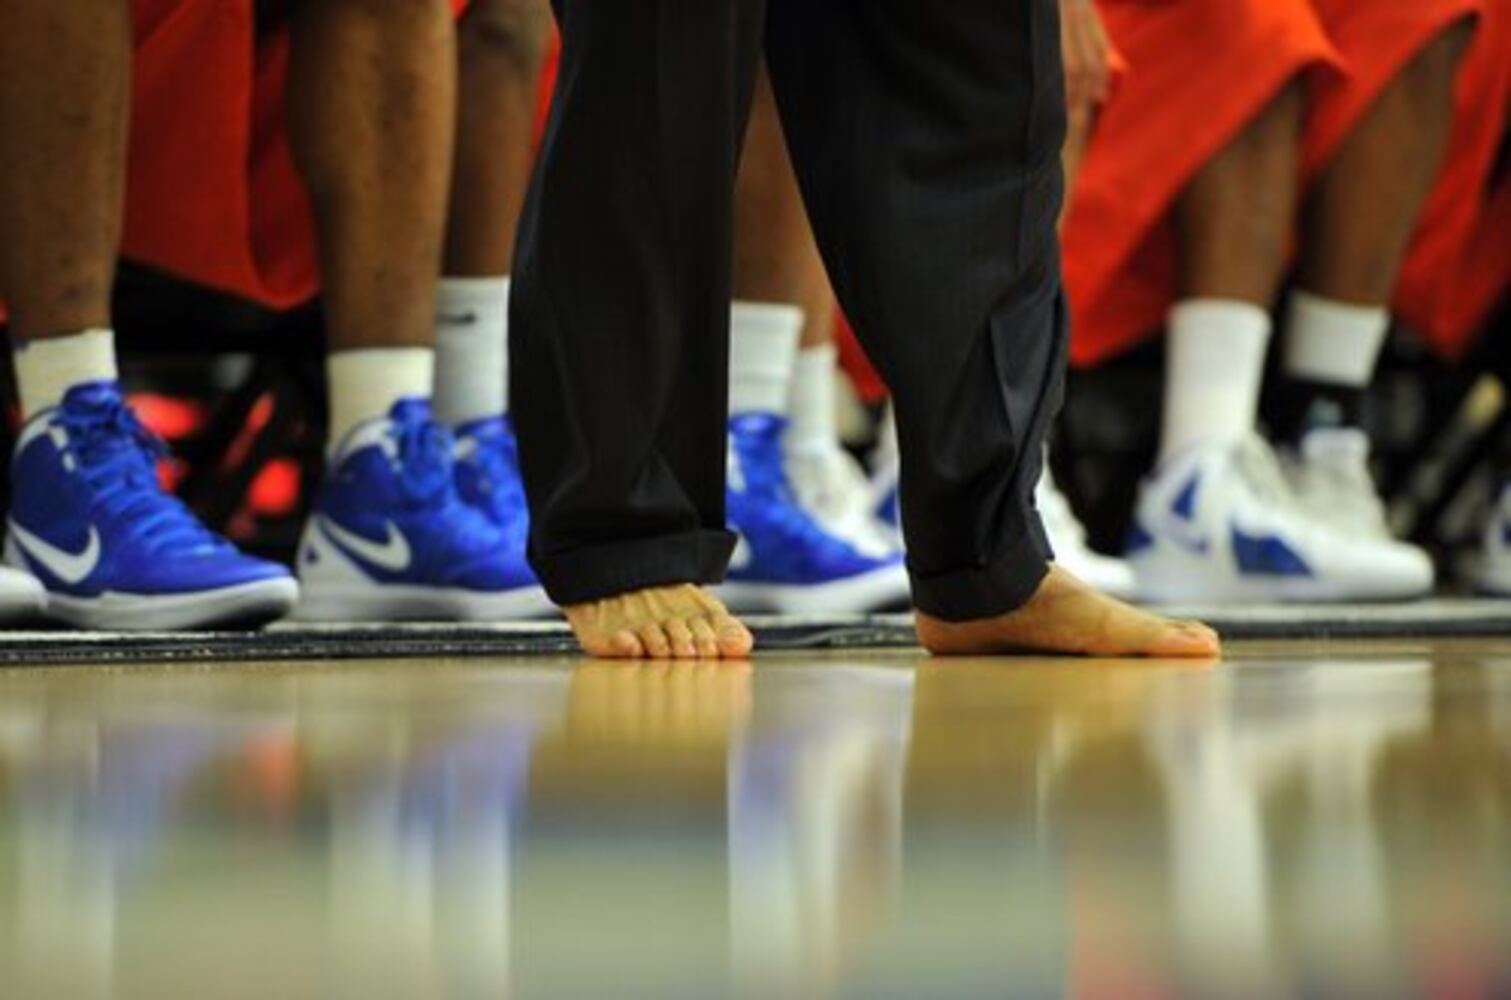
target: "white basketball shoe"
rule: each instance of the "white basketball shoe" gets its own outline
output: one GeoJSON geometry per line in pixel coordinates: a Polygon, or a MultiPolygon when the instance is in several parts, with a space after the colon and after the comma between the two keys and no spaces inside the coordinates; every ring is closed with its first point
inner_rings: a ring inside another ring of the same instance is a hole
{"type": "Polygon", "coordinates": [[[860,464],[837,441],[831,447],[813,448],[784,448],[784,458],[789,482],[798,505],[817,521],[827,532],[848,542],[861,552],[874,557],[883,557],[900,552],[900,542],[895,530],[878,516],[872,486],[860,464]]]}
{"type": "Polygon", "coordinates": [[[1046,461],[1036,493],[1036,505],[1054,551],[1057,564],[1096,589],[1112,597],[1131,600],[1136,590],[1134,572],[1126,561],[1099,554],[1088,545],[1086,529],[1077,518],[1068,499],[1060,490],[1046,461]]]}
{"type": "Polygon", "coordinates": [[[1256,435],[1233,446],[1196,446],[1163,462],[1142,487],[1128,549],[1142,599],[1159,602],[1225,603],[1287,601],[1403,600],[1422,596],[1433,588],[1432,563],[1420,549],[1390,539],[1347,533],[1315,515],[1297,499],[1271,446],[1256,435]]]}

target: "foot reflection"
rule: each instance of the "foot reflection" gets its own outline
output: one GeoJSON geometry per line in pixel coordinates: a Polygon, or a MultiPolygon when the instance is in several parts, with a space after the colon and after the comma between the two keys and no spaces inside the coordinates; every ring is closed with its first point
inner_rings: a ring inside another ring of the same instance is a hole
{"type": "Polygon", "coordinates": [[[1267,654],[1215,672],[1177,663],[781,658],[749,664],[354,665],[337,669],[0,673],[0,997],[214,995],[225,982],[257,983],[256,994],[294,997],[1027,995],[1390,995],[1403,992],[1504,992],[1511,979],[1511,683],[1507,657],[1373,655],[1314,662],[1267,654]]]}

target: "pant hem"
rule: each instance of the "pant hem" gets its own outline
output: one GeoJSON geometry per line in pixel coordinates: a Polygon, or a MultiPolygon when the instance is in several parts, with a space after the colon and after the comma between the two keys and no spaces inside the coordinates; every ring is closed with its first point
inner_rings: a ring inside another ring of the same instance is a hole
{"type": "Polygon", "coordinates": [[[724,531],[701,531],[588,547],[533,559],[534,567],[549,597],[560,607],[589,603],[649,588],[679,584],[714,585],[723,581],[737,536],[724,531]]]}
{"type": "Polygon", "coordinates": [[[928,615],[947,622],[961,623],[999,616],[1019,609],[1032,597],[1048,573],[1053,556],[1041,530],[1029,529],[1011,546],[1001,553],[989,565],[949,573],[924,576],[915,572],[911,574],[915,608],[928,615]]]}

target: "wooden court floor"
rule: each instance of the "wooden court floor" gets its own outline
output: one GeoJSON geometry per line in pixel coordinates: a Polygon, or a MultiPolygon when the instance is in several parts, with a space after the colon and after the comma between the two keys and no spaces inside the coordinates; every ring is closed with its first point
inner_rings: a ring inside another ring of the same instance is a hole
{"type": "Polygon", "coordinates": [[[837,997],[1511,997],[1511,640],[1426,640],[1235,644],[1223,666],[1009,659],[933,663],[907,651],[771,655],[750,666],[611,666],[560,658],[0,669],[0,998],[837,997]]]}

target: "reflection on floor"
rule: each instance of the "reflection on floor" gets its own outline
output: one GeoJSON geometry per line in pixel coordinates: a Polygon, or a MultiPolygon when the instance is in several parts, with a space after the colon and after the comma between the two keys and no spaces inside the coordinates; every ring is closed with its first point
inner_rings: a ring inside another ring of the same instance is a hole
{"type": "Polygon", "coordinates": [[[1511,995],[1511,642],[1245,646],[1216,672],[1179,665],[1005,660],[932,664],[906,652],[770,658],[753,667],[616,667],[562,660],[407,662],[168,669],[0,671],[0,997],[362,997],[1288,996],[1511,995]]]}

